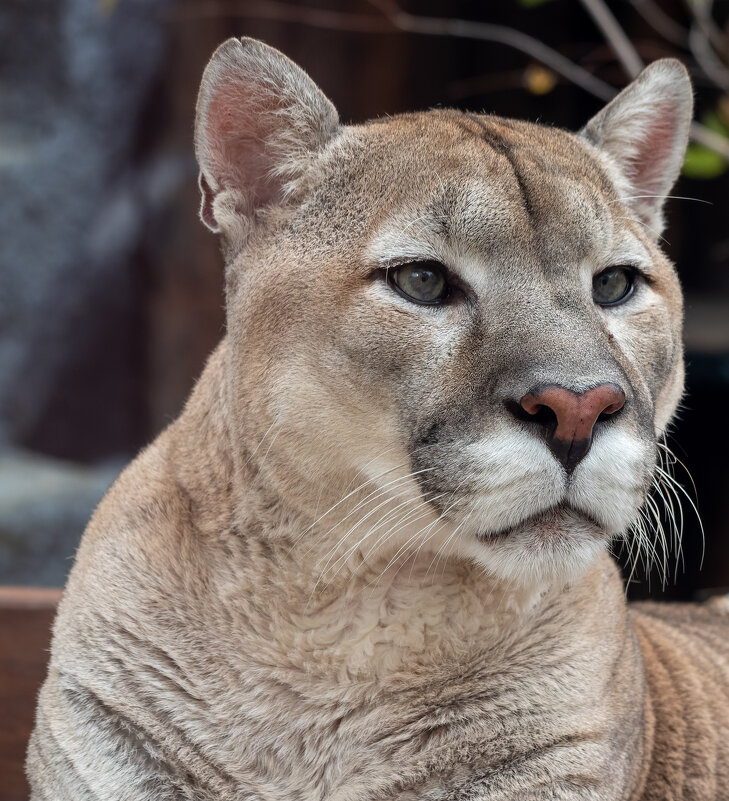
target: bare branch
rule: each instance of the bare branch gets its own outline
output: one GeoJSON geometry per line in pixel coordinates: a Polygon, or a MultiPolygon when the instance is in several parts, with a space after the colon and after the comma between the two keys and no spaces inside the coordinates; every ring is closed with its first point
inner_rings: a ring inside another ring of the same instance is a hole
{"type": "Polygon", "coordinates": [[[635,78],[644,66],[643,62],[635,48],[603,0],[581,0],[582,4],[591,16],[603,35],[614,51],[619,61],[630,79],[635,78]]]}
{"type": "Polygon", "coordinates": [[[722,62],[712,47],[710,42],[703,32],[697,25],[693,25],[690,32],[689,41],[691,52],[699,66],[708,78],[725,91],[729,91],[729,70],[722,62]]]}
{"type": "Polygon", "coordinates": [[[265,19],[296,23],[305,26],[323,29],[369,33],[392,33],[394,29],[389,20],[370,14],[362,14],[334,11],[273,0],[250,0],[243,3],[238,0],[206,0],[202,2],[195,1],[182,3],[173,10],[172,15],[177,19],[214,18],[223,17],[265,19]]]}
{"type": "Polygon", "coordinates": [[[691,123],[690,134],[692,140],[710,149],[729,160],[729,140],[698,122],[695,121],[691,123]]]}
{"type": "Polygon", "coordinates": [[[389,33],[400,31],[432,36],[443,36],[494,42],[516,49],[545,65],[572,83],[604,101],[610,100],[616,93],[614,88],[538,40],[511,28],[459,19],[414,16],[404,12],[391,3],[374,3],[386,17],[325,10],[272,0],[241,3],[234,0],[207,0],[203,2],[181,4],[174,12],[178,17],[188,18],[229,16],[234,17],[275,19],[319,28],[365,32],[389,33]]]}
{"type": "MultiPolygon", "coordinates": [[[[217,17],[222,16],[272,19],[291,22],[318,28],[373,33],[390,33],[400,31],[432,36],[444,36],[494,42],[514,48],[547,66],[555,72],[603,101],[609,101],[617,93],[614,88],[538,40],[509,27],[458,19],[416,16],[404,12],[391,0],[369,0],[385,17],[319,9],[276,0],[249,1],[242,6],[238,0],[207,0],[190,4],[181,4],[174,12],[178,18],[217,17]]],[[[691,127],[691,139],[729,159],[729,140],[694,121],[691,127]]],[[[619,26],[620,34],[615,40],[625,40],[633,54],[623,65],[627,72],[643,62],[619,26]]],[[[599,7],[606,11],[616,27],[616,22],[601,0],[580,0],[589,10],[599,7]]],[[[617,53],[617,46],[601,26],[605,36],[617,53]]]]}
{"type": "Polygon", "coordinates": [[[453,18],[424,17],[403,12],[392,0],[370,0],[370,2],[381,10],[395,27],[403,31],[425,35],[445,36],[500,43],[525,53],[584,90],[605,101],[609,100],[617,93],[614,88],[540,41],[517,30],[504,26],[453,18]]]}
{"type": "Polygon", "coordinates": [[[729,42],[721,29],[714,20],[712,14],[712,10],[713,4],[712,0],[706,0],[703,2],[687,2],[687,5],[696,23],[716,51],[722,53],[726,53],[729,46],[729,42]]]}
{"type": "MultiPolygon", "coordinates": [[[[581,0],[601,28],[603,34],[614,50],[625,70],[633,78],[642,67],[642,61],[634,47],[620,27],[612,14],[602,0],[581,0]]],[[[729,159],[729,140],[695,121],[690,126],[690,138],[694,141],[729,159]]],[[[711,47],[707,41],[705,47],[711,47]]],[[[699,4],[690,4],[694,6],[699,4]]]]}
{"type": "Polygon", "coordinates": [[[636,11],[661,37],[674,44],[683,47],[687,46],[688,31],[664,12],[662,8],[653,0],[628,0],[636,11]]]}

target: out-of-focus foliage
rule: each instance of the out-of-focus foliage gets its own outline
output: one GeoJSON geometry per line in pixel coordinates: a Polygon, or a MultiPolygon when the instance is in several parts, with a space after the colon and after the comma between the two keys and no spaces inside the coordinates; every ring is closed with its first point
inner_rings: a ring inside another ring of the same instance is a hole
{"type": "Polygon", "coordinates": [[[539,95],[545,95],[552,91],[557,84],[558,81],[555,73],[537,64],[532,64],[525,69],[524,76],[524,81],[527,88],[532,94],[539,95]]]}
{"type": "MultiPolygon", "coordinates": [[[[708,179],[716,178],[724,173],[729,163],[725,157],[713,150],[703,145],[691,142],[688,147],[683,167],[683,174],[689,178],[708,179]]],[[[720,109],[726,103],[718,105],[716,110],[705,111],[701,116],[701,122],[710,130],[720,135],[729,141],[729,128],[723,119],[720,109]]]]}
{"type": "Polygon", "coordinates": [[[526,8],[530,8],[540,6],[553,1],[554,0],[518,0],[519,5],[526,8]]]}

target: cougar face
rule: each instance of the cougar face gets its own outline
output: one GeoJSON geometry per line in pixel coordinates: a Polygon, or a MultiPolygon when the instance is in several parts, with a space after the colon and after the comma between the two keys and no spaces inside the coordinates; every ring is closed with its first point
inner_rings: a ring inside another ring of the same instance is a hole
{"type": "Polygon", "coordinates": [[[674,181],[685,131],[666,119],[639,120],[641,136],[653,145],[633,148],[620,165],[626,142],[610,145],[609,127],[619,122],[625,136],[646,95],[663,91],[677,66],[663,64],[612,103],[580,135],[489,116],[440,111],[402,116],[357,127],[332,127],[306,163],[287,168],[298,176],[278,189],[286,201],[240,212],[252,200],[209,191],[202,216],[229,230],[229,324],[235,406],[242,450],[273,495],[294,499],[324,553],[404,554],[421,549],[468,556],[498,575],[516,581],[567,578],[583,570],[611,538],[627,532],[648,492],[656,456],[656,441],[669,422],[682,391],[681,298],[675,271],[654,242],[661,218],[658,185],[674,181]]]}

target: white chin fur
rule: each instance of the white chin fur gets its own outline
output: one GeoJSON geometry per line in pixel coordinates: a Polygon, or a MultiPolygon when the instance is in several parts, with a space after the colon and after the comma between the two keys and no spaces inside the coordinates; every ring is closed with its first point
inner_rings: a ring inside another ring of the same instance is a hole
{"type": "Polygon", "coordinates": [[[569,479],[543,443],[515,432],[499,438],[497,448],[490,442],[481,442],[471,448],[468,456],[472,464],[476,463],[484,480],[478,495],[458,506],[458,516],[463,522],[457,550],[482,566],[492,575],[521,587],[529,586],[538,591],[556,583],[571,583],[586,571],[614,536],[624,533],[635,519],[643,502],[653,458],[652,444],[641,441],[627,432],[615,428],[598,433],[590,451],[569,479]],[[509,533],[492,537],[487,535],[505,531],[509,533]]]}
{"type": "Polygon", "coordinates": [[[635,520],[645,497],[654,462],[654,446],[639,440],[622,430],[614,429],[597,434],[591,450],[575,470],[567,494],[566,499],[571,506],[584,512],[599,523],[607,533],[614,536],[624,533],[635,520]]]}
{"type": "Polygon", "coordinates": [[[492,533],[516,526],[523,520],[561,502],[564,498],[567,476],[542,442],[521,432],[515,431],[486,438],[463,449],[462,455],[473,475],[479,476],[478,490],[456,506],[458,517],[467,521],[463,529],[475,533],[492,533]]]}
{"type": "Polygon", "coordinates": [[[579,578],[593,563],[611,539],[598,526],[571,510],[559,510],[543,519],[527,521],[505,535],[493,537],[473,538],[464,548],[468,556],[496,577],[520,588],[527,587],[536,592],[543,591],[556,584],[567,584],[579,578]]]}

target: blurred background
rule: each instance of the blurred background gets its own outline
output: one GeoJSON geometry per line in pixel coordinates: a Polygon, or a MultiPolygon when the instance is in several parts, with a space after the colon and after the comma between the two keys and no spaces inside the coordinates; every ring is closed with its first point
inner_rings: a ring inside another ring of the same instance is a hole
{"type": "Polygon", "coordinates": [[[701,572],[702,542],[699,520],[685,501],[683,559],[670,564],[666,587],[655,569],[649,582],[640,567],[630,588],[632,596],[694,597],[704,589],[729,585],[729,437],[720,416],[729,406],[729,3],[694,0],[504,0],[498,3],[440,0],[293,2],[226,0],[4,0],[0,6],[0,585],[62,586],[87,517],[121,467],[177,415],[206,358],[224,331],[221,262],[215,238],[197,220],[198,197],[192,141],[194,103],[202,69],[215,46],[229,35],[254,35],[283,50],[310,73],[348,121],[440,105],[521,117],[574,129],[580,127],[645,62],[676,55],[690,68],[697,90],[696,138],[669,207],[665,247],[678,266],[687,297],[688,392],[670,443],[679,460],[675,474],[699,508],[706,533],[706,556],[701,572]]]}

